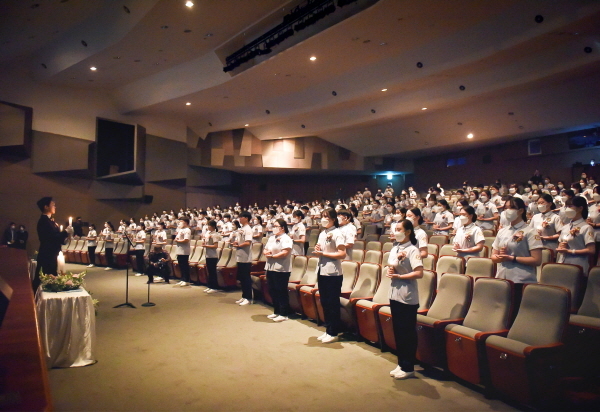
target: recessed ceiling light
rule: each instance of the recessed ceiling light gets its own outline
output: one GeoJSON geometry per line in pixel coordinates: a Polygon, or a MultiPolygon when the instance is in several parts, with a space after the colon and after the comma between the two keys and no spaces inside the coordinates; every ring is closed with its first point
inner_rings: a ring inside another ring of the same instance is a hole
{"type": "Polygon", "coordinates": [[[467,136],[467,138],[472,139],[474,137],[473,133],[469,133],[467,136]]]}
{"type": "Polygon", "coordinates": [[[389,89],[385,88],[380,91],[384,92],[388,90],[389,89]]]}
{"type": "Polygon", "coordinates": [[[424,110],[423,111],[428,109],[426,108],[428,107],[424,107],[420,110],[424,110]]]}
{"type": "Polygon", "coordinates": [[[315,56],[311,56],[309,60],[312,61],[316,61],[317,58],[315,56]]]}
{"type": "Polygon", "coordinates": [[[283,139],[283,137],[279,137],[279,139],[283,139]]]}
{"type": "Polygon", "coordinates": [[[93,66],[91,67],[90,68],[91,71],[95,71],[98,69],[94,66],[93,66]]]}
{"type": "Polygon", "coordinates": [[[189,106],[191,105],[191,102],[186,102],[186,105],[189,106]]]}
{"type": "Polygon", "coordinates": [[[189,8],[190,8],[194,6],[194,3],[192,1],[188,1],[184,4],[189,8]]]}
{"type": "Polygon", "coordinates": [[[250,125],[248,124],[243,125],[246,127],[247,127],[250,125]]]}

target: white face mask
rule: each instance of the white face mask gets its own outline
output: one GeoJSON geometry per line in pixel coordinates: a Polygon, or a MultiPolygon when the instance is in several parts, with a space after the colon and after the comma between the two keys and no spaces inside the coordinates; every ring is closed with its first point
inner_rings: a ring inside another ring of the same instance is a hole
{"type": "Polygon", "coordinates": [[[555,196],[559,193],[555,190],[551,190],[550,193],[552,196],[555,196]]]}
{"type": "Polygon", "coordinates": [[[577,213],[575,209],[571,208],[567,208],[565,211],[565,216],[570,219],[573,219],[576,215],[577,213]]]}
{"type": "Polygon", "coordinates": [[[432,211],[436,213],[442,212],[441,211],[441,207],[439,206],[434,206],[433,208],[432,206],[432,211]]]}
{"type": "Polygon", "coordinates": [[[466,216],[461,215],[459,218],[463,226],[466,225],[467,225],[469,218],[466,216]]]}
{"type": "Polygon", "coordinates": [[[560,184],[556,186],[560,189],[563,189],[564,187],[564,185],[560,184]]]}
{"type": "Polygon", "coordinates": [[[561,199],[563,203],[567,201],[568,199],[568,197],[566,196],[561,196],[561,199]]]}
{"type": "Polygon", "coordinates": [[[588,183],[588,185],[594,185],[595,183],[595,181],[593,180],[589,180],[588,183]]]}
{"type": "Polygon", "coordinates": [[[323,227],[327,227],[329,224],[329,219],[325,218],[322,218],[321,221],[321,226],[323,227]]]}
{"type": "Polygon", "coordinates": [[[512,222],[518,218],[518,211],[514,209],[507,209],[505,213],[506,219],[510,222],[512,222]]]}
{"type": "Polygon", "coordinates": [[[396,221],[396,222],[401,220],[402,218],[403,217],[399,214],[395,214],[394,216],[393,214],[393,220],[396,221]]]}
{"type": "Polygon", "coordinates": [[[531,188],[528,187],[523,190],[527,193],[529,193],[531,190],[531,188]]]}
{"type": "Polygon", "coordinates": [[[405,239],[405,232],[403,231],[396,231],[395,233],[395,237],[396,241],[402,243],[405,239]]]}
{"type": "Polygon", "coordinates": [[[484,203],[488,201],[488,200],[487,196],[480,196],[480,198],[481,202],[485,202],[484,203]]]}
{"type": "Polygon", "coordinates": [[[539,195],[537,194],[533,194],[531,197],[533,201],[537,201],[539,199],[539,195]]]}
{"type": "Polygon", "coordinates": [[[514,188],[510,188],[509,191],[510,193],[514,194],[516,191],[516,189],[514,188]]]}
{"type": "Polygon", "coordinates": [[[593,200],[597,202],[599,202],[600,200],[600,194],[594,193],[592,196],[593,200]]]}
{"type": "Polygon", "coordinates": [[[542,213],[544,213],[548,211],[548,205],[544,204],[537,204],[537,209],[542,213]]]}

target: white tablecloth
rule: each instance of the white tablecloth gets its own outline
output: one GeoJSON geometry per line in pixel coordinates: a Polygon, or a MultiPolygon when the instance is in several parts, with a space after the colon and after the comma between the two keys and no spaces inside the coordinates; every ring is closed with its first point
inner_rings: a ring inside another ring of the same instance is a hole
{"type": "Polygon", "coordinates": [[[36,297],[36,302],[41,336],[44,346],[46,359],[48,367],[76,367],[89,365],[95,362],[93,354],[96,339],[95,332],[95,313],[92,299],[88,292],[83,289],[67,292],[44,292],[39,288],[36,297]]]}

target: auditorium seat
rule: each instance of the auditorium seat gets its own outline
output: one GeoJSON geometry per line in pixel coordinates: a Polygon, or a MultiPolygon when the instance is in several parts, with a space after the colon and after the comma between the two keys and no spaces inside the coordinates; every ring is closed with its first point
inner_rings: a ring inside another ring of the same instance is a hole
{"type": "Polygon", "coordinates": [[[370,223],[366,225],[365,225],[363,229],[362,237],[359,239],[364,240],[370,235],[376,235],[377,233],[377,229],[376,225],[370,224],[370,223]]]}
{"type": "Polygon", "coordinates": [[[492,246],[495,240],[495,236],[484,236],[484,245],[488,247],[490,251],[493,250],[493,246],[492,246]]]}
{"type": "Polygon", "coordinates": [[[364,260],[365,255],[365,251],[361,249],[353,249],[352,252],[352,261],[359,262],[357,263],[362,263],[364,260]]]}
{"type": "MultiPolygon", "coordinates": [[[[391,279],[383,274],[380,277],[380,281],[375,294],[372,299],[361,299],[356,302],[354,307],[355,311],[356,325],[358,333],[365,339],[373,343],[380,343],[380,336],[378,322],[378,313],[379,309],[385,306],[389,306],[389,296],[391,279]]],[[[383,269],[384,273],[388,270],[386,265],[383,269]]]]}
{"type": "Polygon", "coordinates": [[[536,271],[538,283],[540,283],[542,267],[547,263],[555,263],[555,254],[554,250],[547,248],[542,248],[541,250],[542,254],[542,258],[541,263],[540,265],[536,267],[536,271]]]}
{"type": "Polygon", "coordinates": [[[382,251],[383,252],[390,252],[393,247],[394,243],[389,241],[384,243],[383,242],[382,251]]]}
{"type": "Polygon", "coordinates": [[[449,236],[445,235],[433,235],[429,237],[428,243],[433,244],[439,245],[440,247],[445,244],[449,244],[449,236]]]}
{"type": "MultiPolygon", "coordinates": [[[[349,298],[355,284],[357,280],[358,275],[361,264],[357,262],[351,261],[342,261],[341,265],[342,269],[342,275],[343,277],[341,291],[340,297],[349,298]]],[[[318,291],[316,291],[314,296],[315,298],[315,303],[320,321],[323,321],[324,319],[323,309],[320,300],[320,295],[318,291]]]]}
{"type": "Polygon", "coordinates": [[[440,246],[436,244],[429,243],[428,242],[427,247],[428,254],[439,256],[439,250],[440,246]]]}
{"type": "MultiPolygon", "coordinates": [[[[434,299],[437,284],[436,273],[432,271],[424,269],[423,273],[423,277],[417,280],[419,300],[419,304],[418,313],[424,314],[428,311],[434,299]]],[[[386,347],[396,350],[395,337],[393,329],[391,310],[389,306],[383,306],[378,312],[378,316],[380,331],[380,335],[382,339],[382,349],[384,343],[386,347]]]]}
{"type": "Polygon", "coordinates": [[[543,284],[557,286],[565,288],[570,291],[571,297],[571,313],[577,313],[581,297],[581,292],[584,285],[584,279],[582,267],[578,265],[555,263],[547,263],[542,266],[539,284],[543,284]]]}
{"type": "Polygon", "coordinates": [[[226,264],[222,266],[217,265],[217,282],[220,287],[237,287],[237,271],[236,250],[234,249],[225,248],[222,252],[223,255],[227,251],[229,251],[229,258],[226,264]]]}
{"type": "Polygon", "coordinates": [[[440,246],[439,255],[442,256],[457,256],[457,252],[453,250],[454,246],[451,244],[445,244],[440,246]]]}
{"type": "Polygon", "coordinates": [[[320,260],[316,257],[308,258],[307,266],[304,274],[299,283],[288,283],[288,290],[289,302],[291,310],[303,316],[304,316],[300,294],[300,289],[304,287],[312,289],[315,285],[317,281],[318,270],[318,262],[320,260]]]}
{"type": "Polygon", "coordinates": [[[357,331],[356,326],[356,319],[354,309],[356,302],[362,299],[371,300],[375,293],[379,284],[381,273],[381,266],[377,264],[367,263],[362,263],[360,267],[357,279],[348,298],[344,297],[340,297],[340,306],[341,320],[345,327],[353,332],[357,331]]]}
{"type": "Polygon", "coordinates": [[[436,268],[437,256],[432,254],[428,254],[428,256],[422,259],[424,269],[430,270],[434,270],[435,272],[436,268]]]}
{"type": "Polygon", "coordinates": [[[364,250],[366,245],[365,241],[361,240],[356,240],[353,246],[353,250],[364,250]]]}
{"type": "Polygon", "coordinates": [[[381,251],[382,249],[382,243],[378,241],[368,241],[366,244],[365,252],[366,251],[374,250],[377,251],[381,251]]]}
{"type": "Polygon", "coordinates": [[[71,243],[75,241],[73,238],[67,238],[64,244],[61,245],[61,250],[63,253],[64,256],[67,249],[68,250],[71,243]]]}
{"type": "Polygon", "coordinates": [[[366,249],[368,250],[368,244],[371,242],[379,242],[379,238],[380,236],[376,234],[368,234],[364,239],[364,240],[367,245],[366,249]]]}
{"type": "Polygon", "coordinates": [[[195,284],[200,284],[200,280],[198,275],[198,271],[195,268],[203,257],[205,252],[205,248],[201,246],[195,246],[193,253],[190,254],[189,261],[189,265],[190,281],[195,284]]]}
{"type": "MultiPolygon", "coordinates": [[[[315,320],[318,324],[319,320],[318,312],[315,300],[315,294],[318,290],[318,282],[313,286],[302,286],[299,290],[299,295],[300,303],[302,307],[302,312],[305,318],[315,320]]],[[[310,259],[309,264],[310,266],[310,259]]]]}
{"type": "Polygon", "coordinates": [[[128,240],[124,240],[118,244],[118,248],[116,247],[113,252],[115,261],[115,268],[124,268],[128,266],[129,259],[127,253],[130,247],[127,241],[128,240]]]}
{"type": "Polygon", "coordinates": [[[468,276],[457,274],[446,274],[440,279],[436,296],[427,314],[417,314],[417,332],[418,336],[417,359],[421,362],[430,366],[445,367],[444,329],[450,323],[461,323],[465,316],[469,307],[472,291],[472,279],[468,276]]]}
{"type": "Polygon", "coordinates": [[[363,263],[368,263],[381,264],[382,254],[382,252],[377,250],[367,250],[364,257],[363,263]]]}
{"type": "Polygon", "coordinates": [[[82,258],[82,254],[84,250],[87,251],[87,240],[83,239],[80,239],[76,247],[73,252],[74,259],[73,263],[83,264],[82,258]]]}
{"type": "Polygon", "coordinates": [[[491,278],[495,277],[496,269],[496,264],[490,258],[478,257],[472,257],[467,261],[466,266],[465,274],[475,279],[481,277],[486,277],[491,278]]]}
{"type": "MultiPolygon", "coordinates": [[[[295,284],[299,284],[307,269],[308,257],[304,256],[294,256],[292,260],[292,268],[290,274],[289,283],[295,284]]],[[[269,292],[266,274],[262,274],[264,275],[260,275],[261,289],[264,301],[272,305],[272,298],[269,292]]]]}
{"type": "Polygon", "coordinates": [[[308,238],[308,245],[309,247],[313,247],[317,244],[319,232],[313,230],[310,234],[308,238]]]}
{"type": "Polygon", "coordinates": [[[483,229],[482,232],[484,237],[495,237],[496,235],[496,234],[495,230],[491,229],[483,229]]]}
{"type": "Polygon", "coordinates": [[[438,282],[440,281],[444,274],[449,273],[460,274],[464,274],[465,270],[465,262],[464,258],[456,256],[439,256],[436,263],[436,271],[438,275],[438,282]]]}
{"type": "Polygon", "coordinates": [[[571,313],[565,341],[568,353],[568,362],[566,362],[572,371],[572,376],[594,376],[600,367],[600,358],[597,354],[598,348],[600,348],[600,267],[596,266],[591,268],[587,280],[587,285],[582,303],[576,314],[571,313]]]}
{"type": "Polygon", "coordinates": [[[561,339],[569,319],[570,301],[570,292],[564,288],[549,285],[529,284],[524,287],[520,308],[516,318],[506,337],[498,336],[490,336],[486,341],[486,358],[489,366],[490,382],[494,390],[503,395],[522,404],[539,407],[543,402],[552,402],[553,397],[557,392],[557,380],[561,373],[560,366],[564,357],[564,346],[561,339]]]}
{"type": "Polygon", "coordinates": [[[388,234],[383,234],[379,237],[378,241],[382,243],[383,244],[390,242],[390,235],[388,234]]]}
{"type": "Polygon", "coordinates": [[[381,262],[382,265],[387,265],[389,260],[390,252],[388,251],[383,254],[381,262]]]}
{"type": "Polygon", "coordinates": [[[485,381],[481,378],[487,377],[485,358],[485,340],[492,335],[506,336],[512,307],[513,287],[512,282],[504,279],[494,279],[482,277],[477,279],[474,284],[472,301],[462,325],[456,324],[447,325],[445,329],[447,364],[449,371],[458,377],[473,384],[479,384],[485,381]]]}

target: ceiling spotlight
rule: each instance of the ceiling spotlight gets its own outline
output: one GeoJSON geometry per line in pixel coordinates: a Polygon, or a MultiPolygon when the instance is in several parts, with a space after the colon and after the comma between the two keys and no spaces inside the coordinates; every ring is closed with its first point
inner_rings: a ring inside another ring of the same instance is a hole
{"type": "Polygon", "coordinates": [[[97,69],[97,67],[93,66],[91,67],[90,68],[91,71],[96,71],[97,69]]]}
{"type": "Polygon", "coordinates": [[[191,1],[187,1],[185,4],[186,7],[190,8],[194,6],[194,3],[191,1]]]}
{"type": "Polygon", "coordinates": [[[301,128],[305,128],[307,127],[303,124],[302,123],[301,128]]]}
{"type": "Polygon", "coordinates": [[[380,91],[385,92],[389,89],[385,88],[380,91]]]}
{"type": "Polygon", "coordinates": [[[423,67],[423,63],[421,62],[417,62],[416,66],[419,68],[422,68],[423,67]]]}
{"type": "Polygon", "coordinates": [[[474,137],[473,133],[469,133],[467,136],[468,139],[472,139],[474,137]]]}
{"type": "Polygon", "coordinates": [[[460,85],[459,88],[462,92],[463,91],[467,88],[463,85],[460,85]]]}
{"type": "Polygon", "coordinates": [[[375,109],[371,109],[371,111],[372,113],[376,113],[376,110],[375,109]]]}
{"type": "Polygon", "coordinates": [[[190,106],[191,104],[191,102],[186,102],[186,106],[190,106]]]}
{"type": "Polygon", "coordinates": [[[311,56],[309,60],[312,61],[316,61],[317,58],[315,56],[311,56]]]}
{"type": "Polygon", "coordinates": [[[428,109],[426,108],[428,107],[424,107],[420,110],[424,110],[423,111],[428,109]]]}
{"type": "Polygon", "coordinates": [[[248,124],[243,125],[246,127],[247,127],[250,125],[248,124]]]}

